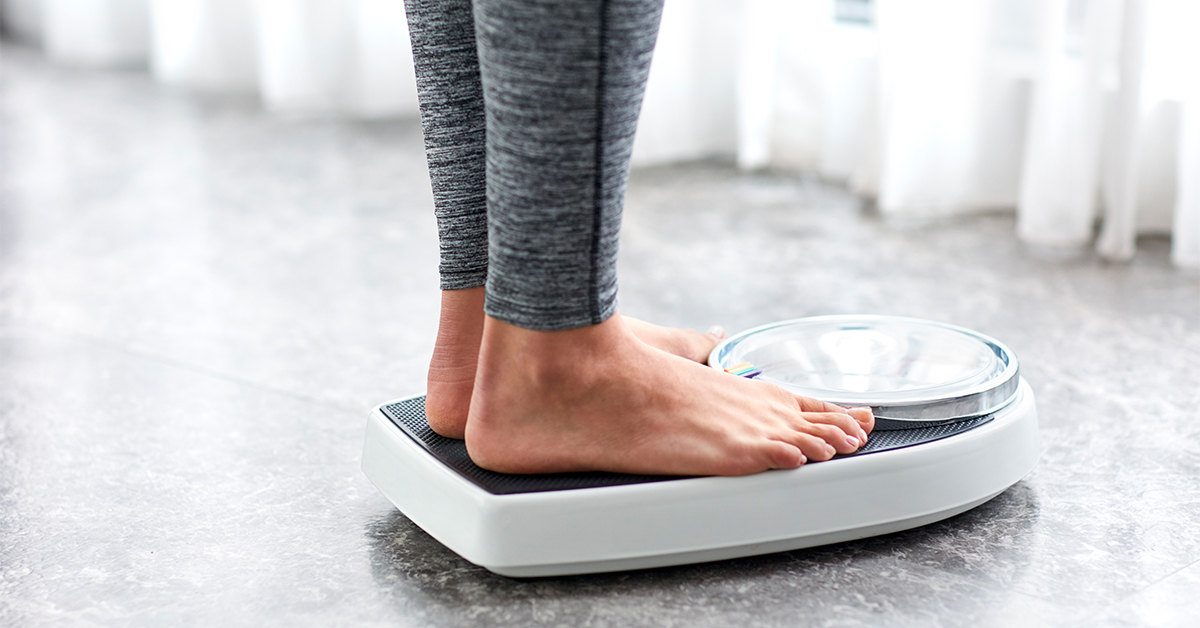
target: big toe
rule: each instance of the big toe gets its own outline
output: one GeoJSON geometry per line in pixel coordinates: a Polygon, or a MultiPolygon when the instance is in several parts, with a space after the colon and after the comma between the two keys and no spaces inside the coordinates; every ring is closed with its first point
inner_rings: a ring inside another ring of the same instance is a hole
{"type": "Polygon", "coordinates": [[[847,409],[850,416],[856,421],[866,434],[870,434],[873,430],[875,423],[873,412],[870,407],[855,407],[847,409]]]}

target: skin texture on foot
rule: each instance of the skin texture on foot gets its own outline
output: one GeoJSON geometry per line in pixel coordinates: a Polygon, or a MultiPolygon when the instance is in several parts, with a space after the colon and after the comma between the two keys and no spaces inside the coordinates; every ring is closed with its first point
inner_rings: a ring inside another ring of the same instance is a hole
{"type": "Polygon", "coordinates": [[[468,452],[478,466],[504,473],[536,473],[582,471],[691,475],[745,475],[772,469],[796,468],[809,460],[827,460],[837,453],[851,453],[861,446],[874,424],[869,410],[844,408],[792,394],[767,383],[736,377],[652,347],[639,340],[619,314],[598,325],[571,330],[547,332],[530,331],[487,317],[485,324],[465,436],[468,452]]]}
{"type": "MultiPolygon", "coordinates": [[[[426,416],[431,428],[438,434],[452,438],[464,438],[480,345],[483,337],[485,290],[483,286],[475,288],[442,291],[438,333],[427,376],[426,416]]],[[[629,328],[638,339],[653,347],[696,362],[704,362],[713,348],[725,337],[725,332],[717,326],[702,334],[693,330],[664,327],[626,317],[629,328]]]]}
{"type": "Polygon", "coordinates": [[[427,376],[427,391],[425,411],[429,425],[438,434],[452,438],[463,438],[474,384],[478,355],[483,333],[485,288],[481,287],[459,290],[443,290],[437,337],[427,376]]]}
{"type": "Polygon", "coordinates": [[[624,323],[638,339],[655,348],[698,363],[705,363],[713,348],[727,336],[725,332],[720,326],[714,326],[703,334],[694,330],[660,326],[627,316],[623,316],[624,323]]]}

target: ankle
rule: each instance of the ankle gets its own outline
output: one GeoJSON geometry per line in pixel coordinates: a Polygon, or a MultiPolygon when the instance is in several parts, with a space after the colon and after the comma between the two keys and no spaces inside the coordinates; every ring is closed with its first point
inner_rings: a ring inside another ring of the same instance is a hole
{"type": "Polygon", "coordinates": [[[482,328],[485,297],[485,290],[483,286],[457,290],[442,290],[441,295],[439,317],[439,340],[442,340],[442,335],[447,332],[452,333],[461,328],[482,328]]]}
{"type": "Polygon", "coordinates": [[[473,370],[482,333],[484,316],[483,311],[484,287],[478,287],[462,290],[442,290],[438,328],[433,357],[430,371],[468,367],[473,370]]]}
{"type": "Polygon", "coordinates": [[[487,366],[498,368],[532,382],[553,383],[565,375],[586,373],[592,366],[601,365],[625,346],[628,334],[618,317],[613,317],[600,324],[567,330],[545,331],[529,330],[488,316],[485,321],[479,361],[481,369],[487,366]]]}

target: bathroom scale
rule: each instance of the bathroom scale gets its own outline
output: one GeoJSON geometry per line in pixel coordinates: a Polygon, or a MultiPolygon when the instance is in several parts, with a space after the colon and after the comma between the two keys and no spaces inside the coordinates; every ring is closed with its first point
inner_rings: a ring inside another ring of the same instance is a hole
{"type": "Polygon", "coordinates": [[[721,370],[750,363],[754,376],[798,393],[846,406],[872,406],[877,426],[858,452],[788,470],[776,470],[743,477],[691,477],[588,473],[509,475],[481,469],[470,461],[463,441],[434,434],[424,419],[424,394],[401,398],[377,406],[369,415],[362,462],[363,472],[406,517],[466,560],[507,577],[532,577],[628,570],[717,560],[805,548],[906,530],[956,515],[988,501],[1027,475],[1037,463],[1039,444],[1034,394],[1021,378],[1016,357],[999,341],[969,329],[924,320],[885,316],[841,315],[795,319],[751,329],[726,339],[712,350],[708,365],[721,370]]]}

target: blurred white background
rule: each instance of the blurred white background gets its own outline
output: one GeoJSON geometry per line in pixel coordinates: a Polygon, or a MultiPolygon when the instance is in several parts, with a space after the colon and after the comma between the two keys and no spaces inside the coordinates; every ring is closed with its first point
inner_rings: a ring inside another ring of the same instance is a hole
{"type": "MultiPolygon", "coordinates": [[[[894,221],[920,221],[975,212],[1017,208],[1019,237],[1032,245],[1070,252],[1094,245],[1108,259],[1130,259],[1139,233],[1171,234],[1174,263],[1200,268],[1200,73],[1194,66],[1200,58],[1200,2],[1185,0],[667,0],[635,151],[637,165],[736,155],[739,166],[816,172],[874,198],[881,214],[894,221]]],[[[49,57],[64,64],[98,67],[145,65],[158,81],[196,91],[258,93],[266,110],[284,115],[417,116],[416,94],[402,0],[2,0],[6,37],[42,47],[49,57]]]]}

